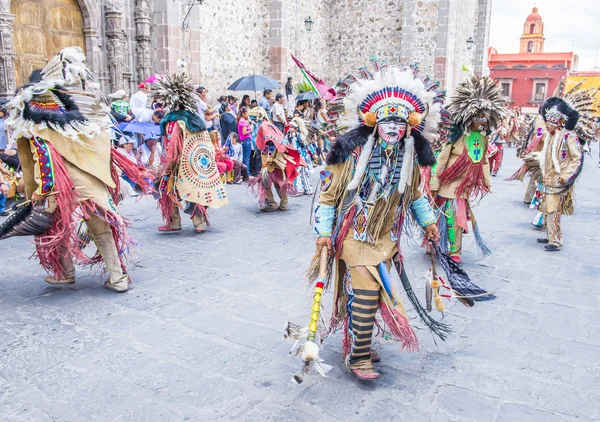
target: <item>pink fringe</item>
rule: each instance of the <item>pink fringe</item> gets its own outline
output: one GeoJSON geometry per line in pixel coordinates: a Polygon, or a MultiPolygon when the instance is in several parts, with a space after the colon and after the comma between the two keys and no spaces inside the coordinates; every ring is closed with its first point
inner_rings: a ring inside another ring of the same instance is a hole
{"type": "Polygon", "coordinates": [[[173,217],[174,211],[174,204],[165,185],[165,190],[161,192],[161,196],[157,202],[158,209],[159,207],[164,222],[168,224],[171,223],[173,217]]]}
{"type": "Polygon", "coordinates": [[[529,166],[525,164],[523,164],[513,175],[506,179],[504,180],[509,181],[516,181],[514,180],[522,181],[526,174],[529,170],[529,166]]]}
{"type": "Polygon", "coordinates": [[[336,237],[336,241],[334,247],[335,252],[336,250],[336,257],[338,260],[341,255],[343,247],[343,243],[351,225],[352,225],[356,211],[356,205],[352,205],[350,209],[347,212],[342,223],[340,230],[336,237]]]}
{"type": "Polygon", "coordinates": [[[406,318],[395,309],[391,309],[386,305],[384,301],[380,301],[379,308],[382,319],[389,329],[391,333],[396,339],[402,343],[402,349],[409,351],[414,352],[419,350],[419,346],[418,339],[414,331],[409,324],[406,318]]]}
{"type": "MultiPolygon", "coordinates": [[[[145,167],[134,162],[127,157],[116,148],[111,148],[112,168],[118,167],[123,173],[126,176],[138,186],[139,186],[143,194],[151,194],[154,190],[152,184],[153,176],[149,173],[145,167]]],[[[116,184],[121,181],[118,176],[116,181],[114,180],[116,184]]]]}
{"type": "Polygon", "coordinates": [[[74,228],[73,214],[77,206],[76,194],[73,183],[62,157],[50,142],[46,143],[51,155],[55,195],[52,196],[57,206],[53,214],[53,223],[46,234],[35,237],[36,254],[43,268],[48,272],[59,278],[64,278],[65,274],[60,262],[60,256],[66,253],[76,255],[80,254],[79,243],[74,228]]]}
{"type": "Polygon", "coordinates": [[[260,173],[256,176],[251,178],[245,183],[251,192],[258,197],[259,205],[262,208],[266,202],[266,190],[262,181],[262,174],[260,173]]]}
{"type": "Polygon", "coordinates": [[[267,194],[272,188],[272,184],[276,182],[280,189],[290,195],[297,194],[292,182],[288,181],[284,181],[281,171],[275,170],[275,171],[268,173],[268,184],[266,187],[262,177],[262,171],[256,176],[248,180],[245,184],[250,189],[253,194],[257,195],[260,208],[264,208],[267,201],[267,194]]]}
{"type": "Polygon", "coordinates": [[[456,189],[454,193],[458,196],[462,196],[464,193],[468,192],[470,196],[474,197],[488,193],[489,189],[484,185],[483,174],[483,167],[481,163],[477,164],[473,163],[468,155],[466,147],[463,152],[450,168],[446,169],[439,177],[440,184],[445,184],[450,183],[462,177],[462,181],[456,189]]]}
{"type": "Polygon", "coordinates": [[[115,188],[108,187],[109,192],[111,195],[113,202],[116,204],[120,203],[120,199],[119,197],[121,186],[121,182],[120,177],[117,166],[113,165],[112,164],[110,169],[111,173],[111,178],[115,184],[115,188]]]}
{"type": "Polygon", "coordinates": [[[426,167],[422,167],[420,168],[421,178],[421,186],[422,192],[428,196],[430,199],[432,195],[431,192],[430,184],[431,178],[431,168],[432,167],[428,166],[426,167]]]}
{"type": "Polygon", "coordinates": [[[179,162],[181,156],[183,151],[183,134],[177,122],[171,122],[167,124],[173,126],[169,126],[168,130],[171,130],[171,135],[167,145],[166,158],[166,162],[167,164],[175,162],[179,162]]]}

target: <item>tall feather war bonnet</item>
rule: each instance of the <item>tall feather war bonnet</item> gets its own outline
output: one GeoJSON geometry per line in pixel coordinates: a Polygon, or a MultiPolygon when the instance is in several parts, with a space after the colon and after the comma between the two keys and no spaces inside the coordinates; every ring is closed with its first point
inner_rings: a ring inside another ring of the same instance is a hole
{"type": "Polygon", "coordinates": [[[439,83],[426,76],[419,78],[417,66],[398,66],[382,65],[374,61],[376,70],[372,73],[365,67],[361,69],[358,75],[349,75],[339,85],[338,94],[331,104],[344,110],[339,123],[343,128],[353,128],[338,138],[332,147],[327,159],[327,164],[336,164],[344,161],[357,146],[363,146],[362,156],[371,154],[377,125],[386,118],[395,117],[407,123],[406,140],[407,144],[413,142],[420,166],[432,165],[435,161],[428,139],[433,141],[438,135],[438,126],[441,119],[440,112],[445,93],[438,91],[439,83]]]}
{"type": "Polygon", "coordinates": [[[499,87],[493,79],[487,76],[473,76],[472,78],[458,85],[455,90],[451,104],[447,107],[451,114],[451,118],[455,125],[464,130],[468,127],[471,122],[478,114],[482,114],[486,118],[490,128],[496,128],[501,120],[503,115],[507,115],[506,102],[502,96],[499,87]]]}

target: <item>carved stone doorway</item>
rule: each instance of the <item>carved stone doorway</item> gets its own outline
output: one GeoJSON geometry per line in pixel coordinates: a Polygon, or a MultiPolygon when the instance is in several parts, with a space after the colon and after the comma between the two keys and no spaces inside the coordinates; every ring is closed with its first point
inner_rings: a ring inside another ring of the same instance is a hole
{"type": "Polygon", "coordinates": [[[63,48],[70,46],[80,46],[85,52],[84,23],[83,15],[77,0],[11,0],[11,13],[15,15],[15,19],[13,23],[14,33],[15,72],[16,86],[20,86],[27,82],[32,69],[43,68],[48,60],[56,54],[63,48]]]}

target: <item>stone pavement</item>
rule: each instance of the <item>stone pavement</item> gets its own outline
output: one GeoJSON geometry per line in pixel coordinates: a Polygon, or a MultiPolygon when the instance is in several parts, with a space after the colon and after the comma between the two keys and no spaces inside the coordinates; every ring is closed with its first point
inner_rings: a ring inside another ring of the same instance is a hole
{"type": "MultiPolygon", "coordinates": [[[[259,214],[254,198],[241,185],[229,188],[231,205],[211,213],[213,226],[203,235],[195,235],[190,223],[178,234],[158,234],[159,214],[152,200],[127,201],[121,209],[133,222],[132,235],[141,243],[129,267],[136,287],[122,296],[103,289],[101,276],[87,270],[79,270],[77,284],[71,288],[53,288],[42,281],[44,273],[34,260],[27,260],[33,251],[31,238],[14,238],[0,242],[2,261],[0,289],[0,420],[5,421],[387,421],[544,421],[600,421],[600,331],[597,286],[600,270],[597,251],[600,246],[597,147],[577,186],[576,216],[564,220],[565,249],[555,254],[545,253],[535,240],[540,234],[528,224],[534,214],[521,203],[525,185],[503,181],[519,166],[512,149],[507,150],[504,166],[494,182],[493,195],[486,197],[475,211],[483,234],[495,252],[491,258],[480,258],[471,236],[466,236],[465,268],[477,284],[497,293],[498,299],[469,308],[451,303],[445,317],[455,331],[447,342],[435,344],[428,332],[420,329],[421,351],[411,354],[400,351],[396,343],[379,341],[382,378],[372,384],[359,383],[343,368],[339,334],[327,339],[322,355],[334,368],[327,379],[312,374],[301,386],[291,383],[291,375],[300,369],[300,362],[287,355],[290,345],[283,342],[282,329],[286,320],[307,324],[312,296],[302,277],[314,249],[309,223],[310,197],[292,198],[290,213],[259,214]]],[[[409,275],[420,296],[428,259],[413,243],[405,242],[404,254],[409,275]]],[[[331,295],[323,300],[329,311],[331,295]]]]}

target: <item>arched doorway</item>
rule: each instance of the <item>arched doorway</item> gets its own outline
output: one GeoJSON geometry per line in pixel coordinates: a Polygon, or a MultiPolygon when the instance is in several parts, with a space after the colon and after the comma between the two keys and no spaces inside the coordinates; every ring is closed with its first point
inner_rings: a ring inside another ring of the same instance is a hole
{"type": "Polygon", "coordinates": [[[85,50],[85,42],[83,30],[84,22],[81,10],[77,0],[11,0],[11,13],[16,16],[13,23],[14,33],[15,75],[16,85],[20,86],[26,83],[32,70],[38,68],[42,68],[48,60],[63,48],[69,46],[79,46],[85,50]]]}

